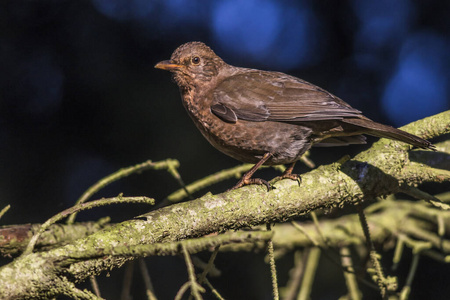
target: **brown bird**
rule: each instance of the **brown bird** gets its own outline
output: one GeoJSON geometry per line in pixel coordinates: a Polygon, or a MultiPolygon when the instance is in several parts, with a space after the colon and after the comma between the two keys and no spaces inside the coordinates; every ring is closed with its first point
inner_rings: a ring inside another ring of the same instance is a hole
{"type": "Polygon", "coordinates": [[[299,179],[298,175],[291,173],[295,164],[307,150],[314,146],[338,146],[352,144],[365,144],[365,134],[397,140],[422,148],[434,149],[429,141],[395,128],[375,122],[362,115],[361,111],[353,108],[344,101],[319,87],[298,78],[282,73],[237,67],[227,64],[202,42],[189,42],[178,47],[173,53],[170,60],[162,61],[155,65],[155,68],[171,71],[174,79],[181,91],[182,103],[197,127],[206,139],[218,150],[240,161],[255,164],[232,189],[249,184],[268,184],[263,179],[251,179],[254,172],[262,165],[290,164],[281,178],[299,179]]]}

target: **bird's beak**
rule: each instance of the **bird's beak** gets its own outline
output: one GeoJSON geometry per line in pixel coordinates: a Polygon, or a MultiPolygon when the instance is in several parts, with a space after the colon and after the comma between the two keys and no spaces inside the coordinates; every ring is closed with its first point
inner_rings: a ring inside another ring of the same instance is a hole
{"type": "Polygon", "coordinates": [[[155,67],[156,68],[169,71],[173,71],[181,69],[184,66],[182,65],[181,65],[173,63],[173,61],[169,60],[164,60],[166,61],[162,61],[156,64],[155,67]]]}

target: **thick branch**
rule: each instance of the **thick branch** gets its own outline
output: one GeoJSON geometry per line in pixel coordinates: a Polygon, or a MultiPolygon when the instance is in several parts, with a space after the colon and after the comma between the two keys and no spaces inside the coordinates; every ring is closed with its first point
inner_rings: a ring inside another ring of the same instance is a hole
{"type": "MultiPolygon", "coordinates": [[[[404,183],[419,184],[423,181],[422,172],[412,175],[413,171],[410,167],[406,173],[404,168],[410,165],[408,146],[399,142],[381,140],[368,150],[341,165],[337,163],[320,167],[302,176],[302,185],[298,186],[297,182],[286,180],[276,183],[274,191],[267,192],[265,187],[249,186],[223,194],[213,195],[209,193],[195,200],[166,207],[149,213],[139,219],[131,220],[103,230],[65,246],[43,253],[35,253],[23,256],[0,269],[0,298],[39,297],[51,297],[60,292],[52,290],[54,282],[60,279],[63,274],[76,280],[83,280],[89,276],[111,268],[120,266],[127,260],[123,257],[109,256],[102,259],[79,261],[80,254],[88,250],[97,249],[104,251],[126,244],[128,246],[176,241],[206,235],[213,232],[220,232],[263,224],[287,221],[318,208],[327,208],[357,203],[363,199],[387,195],[399,190],[404,183]]],[[[408,125],[403,129],[427,138],[450,132],[450,111],[437,115],[408,125]]]]}

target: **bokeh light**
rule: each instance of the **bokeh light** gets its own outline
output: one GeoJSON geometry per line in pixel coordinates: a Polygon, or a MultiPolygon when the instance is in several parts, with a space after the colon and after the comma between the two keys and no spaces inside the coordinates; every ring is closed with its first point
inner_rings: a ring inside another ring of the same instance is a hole
{"type": "Polygon", "coordinates": [[[353,0],[352,5],[359,22],[355,41],[355,45],[358,50],[370,51],[376,51],[381,48],[394,46],[402,41],[399,39],[408,32],[415,14],[414,6],[411,1],[405,0],[400,0],[392,1],[388,0],[368,1],[363,1],[353,0]]]}
{"type": "Polygon", "coordinates": [[[229,0],[219,2],[215,5],[213,16],[213,27],[214,33],[220,44],[228,50],[238,54],[243,52],[247,55],[263,56],[270,48],[275,41],[280,31],[282,14],[278,6],[275,2],[266,0],[260,1],[255,0],[243,1],[229,0]]]}
{"type": "Polygon", "coordinates": [[[449,109],[449,95],[448,84],[450,80],[448,69],[450,65],[448,53],[450,53],[450,46],[448,41],[437,35],[431,32],[423,32],[410,36],[403,44],[398,63],[395,71],[388,82],[382,98],[382,105],[393,124],[400,125],[449,109]]]}
{"type": "Polygon", "coordinates": [[[160,16],[160,21],[163,27],[168,28],[176,28],[179,30],[187,25],[192,25],[196,24],[205,25],[207,24],[209,20],[210,6],[207,2],[199,0],[161,0],[162,8],[162,12],[160,16]]]}
{"type": "Polygon", "coordinates": [[[295,5],[285,5],[281,2],[268,0],[260,1],[252,0],[248,1],[229,0],[217,2],[213,10],[212,23],[212,33],[215,41],[223,50],[239,57],[244,57],[252,63],[256,63],[267,68],[275,68],[279,70],[286,70],[308,65],[317,61],[320,53],[318,39],[323,38],[320,34],[317,18],[311,8],[304,2],[300,2],[295,5]]]}

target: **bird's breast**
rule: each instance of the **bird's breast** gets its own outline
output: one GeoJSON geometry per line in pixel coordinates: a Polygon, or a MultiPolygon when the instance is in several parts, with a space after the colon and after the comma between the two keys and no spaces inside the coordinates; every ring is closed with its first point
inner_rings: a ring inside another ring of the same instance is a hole
{"type": "Polygon", "coordinates": [[[238,160],[249,163],[256,163],[265,153],[269,152],[273,154],[267,164],[285,164],[298,160],[300,155],[304,153],[310,146],[309,139],[311,131],[307,128],[301,128],[295,125],[278,122],[254,122],[242,120],[238,120],[234,123],[228,123],[219,118],[211,112],[210,103],[206,97],[194,98],[192,93],[183,95],[183,103],[189,115],[198,129],[202,134],[215,148],[228,155],[238,160]]]}
{"type": "Polygon", "coordinates": [[[210,132],[216,131],[214,129],[219,126],[217,118],[212,114],[210,107],[210,101],[205,97],[199,96],[195,97],[195,92],[193,91],[190,93],[185,93],[182,98],[184,106],[189,115],[194,122],[197,127],[205,137],[209,140],[210,132]]]}

